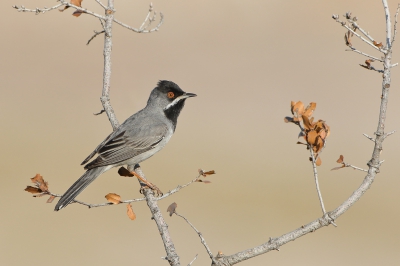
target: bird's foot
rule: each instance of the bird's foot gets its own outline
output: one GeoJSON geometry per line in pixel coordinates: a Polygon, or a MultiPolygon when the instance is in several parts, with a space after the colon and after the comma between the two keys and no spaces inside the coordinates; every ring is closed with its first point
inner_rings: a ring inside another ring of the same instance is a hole
{"type": "Polygon", "coordinates": [[[163,194],[161,190],[155,185],[147,181],[146,182],[148,183],[145,183],[141,186],[140,191],[141,194],[144,194],[144,189],[149,188],[152,190],[153,190],[155,196],[158,197],[162,196],[163,194]]]}
{"type": "Polygon", "coordinates": [[[155,185],[145,179],[139,175],[135,172],[134,171],[130,171],[131,174],[138,178],[141,184],[140,193],[143,194],[144,194],[144,189],[148,188],[152,190],[157,198],[163,195],[162,191],[155,185]]]}

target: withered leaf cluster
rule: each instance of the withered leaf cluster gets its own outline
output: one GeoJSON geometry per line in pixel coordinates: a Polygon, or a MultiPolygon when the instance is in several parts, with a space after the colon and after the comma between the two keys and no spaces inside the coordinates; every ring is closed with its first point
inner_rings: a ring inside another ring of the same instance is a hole
{"type": "MultiPolygon", "coordinates": [[[[108,200],[107,201],[113,204],[118,204],[122,203],[121,198],[121,196],[115,193],[109,193],[104,197],[108,200]]],[[[136,215],[134,212],[130,203],[128,203],[127,206],[127,213],[128,217],[132,220],[134,220],[136,219],[136,215]]]]}
{"type": "MultiPolygon", "coordinates": [[[[328,125],[323,120],[319,120],[315,122],[312,116],[316,108],[316,103],[312,102],[305,108],[304,105],[301,101],[295,102],[291,101],[291,111],[294,117],[285,117],[284,121],[287,123],[290,122],[300,126],[301,130],[299,137],[303,137],[306,141],[307,149],[312,148],[315,158],[317,166],[321,165],[321,160],[319,156],[325,146],[326,142],[326,138],[330,135],[330,129],[328,125]]],[[[303,144],[305,143],[299,142],[297,144],[303,144]]]]}
{"type": "MultiPolygon", "coordinates": [[[[34,186],[27,186],[24,190],[30,193],[35,194],[34,197],[41,197],[41,196],[50,194],[50,192],[48,186],[48,182],[46,182],[40,174],[36,174],[35,177],[31,178],[31,182],[34,183],[34,186]]],[[[51,195],[49,199],[48,198],[47,203],[50,203],[54,200],[55,196],[51,195]]]]}

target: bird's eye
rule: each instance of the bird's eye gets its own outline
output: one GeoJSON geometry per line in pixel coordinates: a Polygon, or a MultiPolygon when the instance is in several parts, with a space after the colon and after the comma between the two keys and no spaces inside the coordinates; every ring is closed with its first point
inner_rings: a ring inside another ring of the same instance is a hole
{"type": "Polygon", "coordinates": [[[174,98],[174,93],[172,92],[168,92],[167,95],[167,97],[171,99],[174,98]]]}

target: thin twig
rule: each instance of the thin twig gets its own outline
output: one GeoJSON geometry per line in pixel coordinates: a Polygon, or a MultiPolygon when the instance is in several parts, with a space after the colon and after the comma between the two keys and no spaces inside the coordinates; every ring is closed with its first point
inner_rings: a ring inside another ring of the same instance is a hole
{"type": "Polygon", "coordinates": [[[399,63],[394,63],[396,64],[392,64],[390,67],[392,68],[395,67],[399,65],[399,63]]]}
{"type": "Polygon", "coordinates": [[[316,187],[319,199],[323,214],[324,214],[325,216],[326,212],[323,201],[319,186],[318,177],[318,173],[317,173],[315,157],[314,154],[313,149],[314,148],[309,145],[309,148],[311,156],[313,168],[314,175],[316,187]]]}
{"type": "Polygon", "coordinates": [[[358,53],[374,60],[377,61],[383,62],[383,60],[369,55],[365,53],[360,51],[353,47],[350,47],[350,49],[346,49],[345,51],[350,51],[358,53]]]}
{"type": "Polygon", "coordinates": [[[164,19],[163,15],[164,14],[160,13],[160,21],[158,25],[157,26],[150,30],[142,30],[134,28],[114,18],[113,21],[118,24],[128,29],[138,33],[150,33],[158,30],[163,23],[164,19]]]}
{"type": "Polygon", "coordinates": [[[395,130],[394,130],[390,132],[385,134],[384,136],[384,140],[385,139],[389,136],[395,133],[397,131],[395,130]]]}
{"type": "Polygon", "coordinates": [[[99,0],[95,0],[96,2],[106,10],[107,10],[107,6],[106,6],[99,0]]]}
{"type": "Polygon", "coordinates": [[[184,188],[190,185],[198,180],[201,176],[200,173],[196,178],[187,183],[183,185],[178,185],[176,188],[169,191],[161,196],[157,198],[157,201],[161,200],[175,193],[176,193],[183,188],[184,188]]]}
{"type": "Polygon", "coordinates": [[[188,265],[189,266],[191,266],[196,259],[197,259],[198,255],[197,253],[195,257],[188,265]]]}
{"type": "Polygon", "coordinates": [[[395,16],[394,29],[393,37],[392,41],[392,45],[396,38],[397,32],[398,15],[398,13],[399,15],[400,5],[399,3],[398,5],[395,16]]]}
{"type": "Polygon", "coordinates": [[[11,7],[15,8],[18,12],[35,12],[36,14],[37,15],[41,13],[43,13],[57,9],[62,6],[65,5],[61,3],[49,8],[43,7],[44,8],[28,9],[23,6],[17,6],[15,5],[11,7]]]}
{"type": "Polygon", "coordinates": [[[359,170],[364,172],[368,172],[369,171],[364,169],[348,164],[343,162],[344,166],[347,167],[354,168],[352,169],[359,170]]]}
{"type": "Polygon", "coordinates": [[[364,133],[363,134],[364,136],[373,142],[375,142],[375,139],[364,133]]]}
{"type": "MultiPolygon", "coordinates": [[[[94,38],[103,33],[105,33],[105,30],[104,30],[100,32],[94,31],[95,34],[89,39],[86,45],[90,45],[89,44],[94,38]]],[[[99,113],[100,115],[103,111],[104,113],[104,109],[99,113]]]]}
{"type": "Polygon", "coordinates": [[[369,35],[369,33],[364,30],[360,27],[359,26],[354,20],[348,20],[350,24],[351,23],[354,27],[354,29],[357,29],[362,33],[372,42],[374,42],[374,38],[373,37],[369,35]]]}
{"type": "Polygon", "coordinates": [[[385,50],[378,47],[374,45],[374,44],[367,40],[363,37],[357,33],[352,29],[348,26],[347,27],[346,23],[339,20],[339,16],[335,15],[334,15],[331,17],[342,26],[349,30],[352,33],[363,41],[367,43],[367,44],[371,46],[375,49],[383,53],[387,52],[385,50]]]}
{"type": "Polygon", "coordinates": [[[215,260],[213,255],[204,238],[202,235],[202,233],[197,230],[194,226],[188,219],[174,211],[175,212],[173,213],[182,218],[191,226],[193,230],[195,230],[201,240],[201,242],[204,246],[209,256],[213,263],[215,263],[215,260]]]}

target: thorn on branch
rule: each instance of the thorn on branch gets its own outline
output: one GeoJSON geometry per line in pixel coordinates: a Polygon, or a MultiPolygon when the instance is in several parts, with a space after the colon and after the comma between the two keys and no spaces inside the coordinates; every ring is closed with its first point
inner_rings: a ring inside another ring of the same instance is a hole
{"type": "Polygon", "coordinates": [[[103,109],[98,113],[93,113],[93,115],[97,115],[96,116],[101,114],[105,112],[105,110],[103,109]]]}

